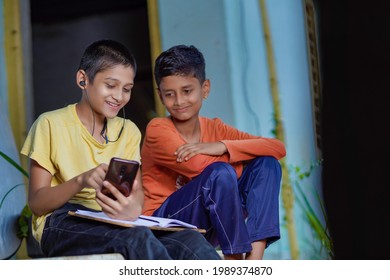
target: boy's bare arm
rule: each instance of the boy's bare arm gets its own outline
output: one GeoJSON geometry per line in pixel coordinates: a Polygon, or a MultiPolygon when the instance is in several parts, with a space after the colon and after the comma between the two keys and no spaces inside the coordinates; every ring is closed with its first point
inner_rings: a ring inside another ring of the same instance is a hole
{"type": "Polygon", "coordinates": [[[29,189],[28,198],[28,203],[32,211],[35,215],[40,216],[50,212],[60,207],[67,202],[84,187],[89,187],[97,189],[101,188],[107,168],[107,164],[102,164],[97,167],[79,175],[66,182],[51,188],[52,174],[33,160],[31,160],[29,189]]]}

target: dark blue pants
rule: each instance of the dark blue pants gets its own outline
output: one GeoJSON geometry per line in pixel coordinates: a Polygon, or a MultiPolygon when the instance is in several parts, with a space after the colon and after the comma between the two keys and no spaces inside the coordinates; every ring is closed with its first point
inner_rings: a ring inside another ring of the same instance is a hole
{"type": "Polygon", "coordinates": [[[231,165],[223,162],[217,162],[210,165],[199,175],[167,198],[165,202],[154,212],[153,216],[165,217],[179,219],[207,230],[205,237],[214,246],[219,246],[224,254],[235,254],[248,252],[252,250],[251,243],[260,240],[266,240],[268,245],[280,239],[279,216],[279,197],[281,178],[281,168],[279,163],[274,157],[258,157],[251,161],[244,169],[242,176],[237,181],[237,174],[231,165]]]}
{"type": "Polygon", "coordinates": [[[193,259],[221,259],[216,251],[199,232],[192,230],[186,230],[174,232],[162,231],[152,231],[148,228],[144,227],[136,227],[128,228],[71,216],[66,213],[70,210],[74,211],[78,209],[91,210],[82,206],[68,203],[61,208],[56,210],[47,219],[42,237],[41,246],[43,252],[47,257],[84,255],[108,253],[121,253],[125,259],[145,260],[174,259],[184,260],[193,259]]]}

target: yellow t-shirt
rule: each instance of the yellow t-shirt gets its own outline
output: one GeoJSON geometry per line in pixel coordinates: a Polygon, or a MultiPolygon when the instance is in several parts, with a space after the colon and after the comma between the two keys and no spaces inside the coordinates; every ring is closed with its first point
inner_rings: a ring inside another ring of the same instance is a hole
{"type": "MultiPolygon", "coordinates": [[[[53,175],[51,185],[53,187],[65,182],[84,172],[93,168],[102,163],[108,163],[112,157],[117,157],[135,160],[140,162],[140,148],[141,134],[137,126],[131,121],[127,119],[123,122],[123,118],[117,117],[107,120],[107,131],[108,137],[112,142],[116,139],[124,123],[124,127],[121,135],[117,142],[100,143],[95,139],[91,135],[81,122],[76,112],[76,103],[60,109],[44,113],[35,121],[30,130],[20,153],[34,160],[53,175]]],[[[78,203],[90,208],[100,210],[100,206],[96,202],[94,189],[90,188],[84,188],[69,201],[71,203],[78,203]]],[[[46,218],[50,213],[37,217],[33,215],[33,220],[32,229],[34,238],[40,242],[46,218]]]]}

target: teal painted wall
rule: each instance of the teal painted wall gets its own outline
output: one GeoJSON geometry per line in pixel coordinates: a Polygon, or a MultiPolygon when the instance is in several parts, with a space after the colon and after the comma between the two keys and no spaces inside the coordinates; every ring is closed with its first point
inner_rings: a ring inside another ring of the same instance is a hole
{"type": "Polygon", "coordinates": [[[162,48],[165,49],[177,44],[192,44],[199,48],[204,54],[206,61],[206,74],[211,81],[211,94],[203,106],[202,112],[204,115],[211,116],[216,114],[230,124],[236,124],[232,94],[230,94],[233,90],[233,83],[231,80],[230,73],[226,70],[231,69],[229,51],[227,47],[227,30],[225,26],[224,1],[218,0],[208,0],[192,1],[172,0],[164,1],[159,1],[160,28],[162,43],[162,48]],[[218,104],[217,109],[214,104],[218,104]]]}
{"type": "MultiPolygon", "coordinates": [[[[273,126],[273,111],[267,65],[265,45],[258,0],[237,1],[233,0],[160,0],[159,4],[162,45],[163,50],[177,44],[194,44],[204,53],[206,61],[206,74],[211,80],[211,94],[204,104],[201,114],[210,117],[220,117],[226,122],[250,133],[270,137],[273,126]]],[[[267,0],[266,4],[272,37],[286,138],[287,154],[287,162],[289,166],[298,166],[305,169],[318,160],[314,136],[308,58],[305,33],[303,0],[267,0]]],[[[327,258],[324,254],[319,253],[320,244],[316,241],[300,207],[295,204],[295,218],[301,259],[327,258]]],[[[288,238],[283,221],[284,212],[281,206],[282,239],[266,250],[265,259],[290,259],[288,238]]],[[[313,192],[315,190],[321,191],[321,169],[317,168],[309,178],[299,182],[315,209],[319,212],[319,206],[313,192]]]]}

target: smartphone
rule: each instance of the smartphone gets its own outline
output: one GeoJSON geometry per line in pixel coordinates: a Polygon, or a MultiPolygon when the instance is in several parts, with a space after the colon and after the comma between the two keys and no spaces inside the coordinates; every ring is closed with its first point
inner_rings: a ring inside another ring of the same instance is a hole
{"type": "MultiPolygon", "coordinates": [[[[139,168],[139,164],[137,161],[129,160],[113,157],[110,161],[107,173],[106,172],[105,180],[109,181],[112,185],[116,187],[125,197],[129,196],[137,173],[139,168]]],[[[117,200],[107,188],[103,187],[101,191],[104,194],[110,197],[115,200],[117,200]]]]}

